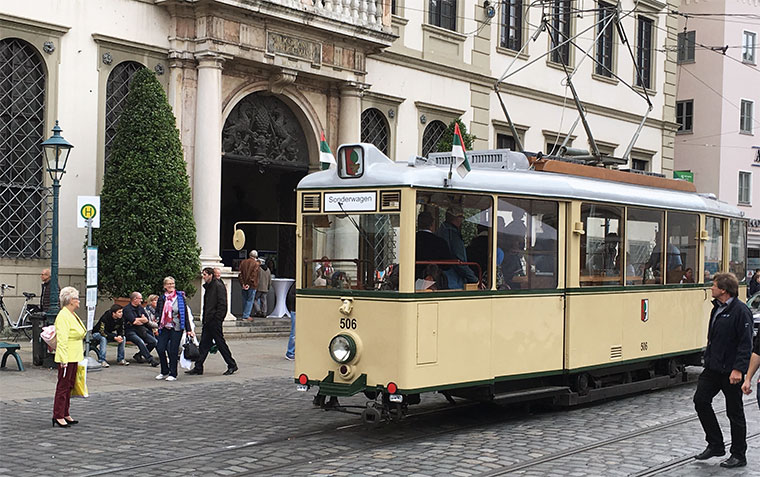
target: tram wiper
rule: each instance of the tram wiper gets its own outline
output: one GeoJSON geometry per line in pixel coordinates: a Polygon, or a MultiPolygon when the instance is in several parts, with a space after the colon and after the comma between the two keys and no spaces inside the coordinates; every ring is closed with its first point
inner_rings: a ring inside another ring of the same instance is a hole
{"type": "Polygon", "coordinates": [[[366,243],[366,244],[372,251],[373,246],[368,237],[366,233],[360,226],[343,208],[342,202],[338,202],[338,205],[343,213],[345,217],[349,219],[366,243]]]}

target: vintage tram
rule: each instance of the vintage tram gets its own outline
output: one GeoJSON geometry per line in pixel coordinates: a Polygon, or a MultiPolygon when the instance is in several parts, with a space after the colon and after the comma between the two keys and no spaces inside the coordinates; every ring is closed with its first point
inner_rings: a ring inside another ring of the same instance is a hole
{"type": "Polygon", "coordinates": [[[335,167],[308,175],[298,185],[296,301],[297,305],[295,381],[300,390],[318,388],[314,404],[335,407],[337,398],[362,393],[375,400],[362,413],[368,423],[418,402],[420,393],[435,392],[475,399],[489,399],[496,395],[552,397],[569,404],[610,395],[609,389],[632,391],[655,388],[678,378],[685,364],[699,364],[706,337],[712,274],[730,270],[744,281],[746,256],[746,220],[738,209],[694,190],[692,183],[549,159],[526,158],[523,154],[502,150],[468,153],[472,171],[464,177],[452,172],[453,156],[444,153],[394,162],[369,143],[340,146],[335,167]],[[436,251],[444,240],[449,253],[436,251]]]}

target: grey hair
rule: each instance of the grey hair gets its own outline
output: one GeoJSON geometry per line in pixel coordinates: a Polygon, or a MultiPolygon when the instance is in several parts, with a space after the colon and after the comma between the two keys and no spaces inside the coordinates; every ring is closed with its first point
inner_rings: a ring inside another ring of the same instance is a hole
{"type": "Polygon", "coordinates": [[[251,250],[250,255],[249,253],[250,258],[258,258],[258,252],[255,250],[251,250]]]}
{"type": "Polygon", "coordinates": [[[176,285],[176,282],[175,278],[171,276],[168,276],[163,279],[163,285],[167,285],[165,284],[169,281],[175,282],[176,285]]]}
{"type": "Polygon", "coordinates": [[[70,304],[73,299],[79,299],[79,293],[76,288],[71,286],[67,286],[62,289],[59,294],[59,298],[61,305],[65,307],[70,304]]]}
{"type": "Polygon", "coordinates": [[[141,296],[141,293],[136,291],[130,294],[130,300],[141,296]]]}

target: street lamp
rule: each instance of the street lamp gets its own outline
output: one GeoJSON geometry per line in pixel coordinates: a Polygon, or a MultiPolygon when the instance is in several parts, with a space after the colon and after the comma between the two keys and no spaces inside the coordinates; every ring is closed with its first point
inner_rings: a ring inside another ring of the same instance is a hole
{"type": "Polygon", "coordinates": [[[47,324],[53,323],[59,310],[59,296],[58,273],[59,264],[58,257],[58,234],[59,214],[58,212],[60,181],[64,173],[72,145],[61,136],[61,129],[56,121],[53,131],[53,136],[41,143],[47,163],[47,171],[52,181],[53,187],[53,220],[51,262],[50,305],[46,312],[47,324]]]}

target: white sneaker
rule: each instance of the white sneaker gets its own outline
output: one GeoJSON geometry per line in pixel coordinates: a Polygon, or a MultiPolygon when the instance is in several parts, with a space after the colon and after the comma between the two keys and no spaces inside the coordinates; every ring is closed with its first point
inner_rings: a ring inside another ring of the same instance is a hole
{"type": "Polygon", "coordinates": [[[107,368],[111,366],[105,361],[103,361],[100,363],[102,368],[107,368]]]}
{"type": "Polygon", "coordinates": [[[166,376],[166,381],[176,381],[177,379],[177,378],[172,376],[168,376],[167,378],[166,376]]]}
{"type": "Polygon", "coordinates": [[[167,376],[162,374],[158,374],[155,378],[157,380],[162,380],[167,378],[167,376]]]}

